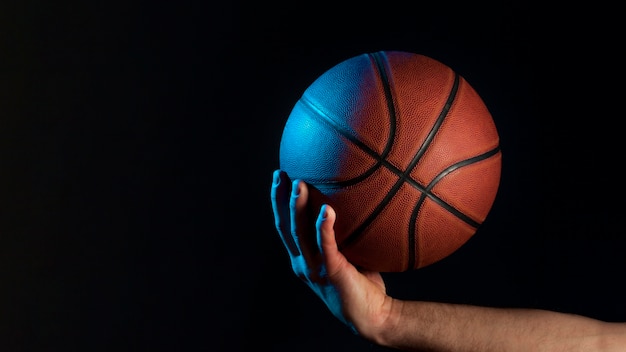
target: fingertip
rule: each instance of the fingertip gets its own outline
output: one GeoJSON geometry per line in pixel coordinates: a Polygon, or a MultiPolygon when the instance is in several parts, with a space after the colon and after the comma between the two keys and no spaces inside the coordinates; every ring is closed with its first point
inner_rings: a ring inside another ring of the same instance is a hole
{"type": "Polygon", "coordinates": [[[325,232],[333,227],[335,214],[333,209],[327,204],[323,204],[320,209],[318,216],[317,224],[320,232],[325,232]]]}
{"type": "Polygon", "coordinates": [[[317,240],[321,253],[332,256],[332,253],[336,252],[337,248],[334,229],[335,213],[331,206],[327,204],[323,204],[320,209],[317,221],[317,240]]]}
{"type": "Polygon", "coordinates": [[[319,227],[324,221],[325,221],[328,215],[327,206],[326,204],[323,204],[320,208],[317,221],[319,227]]]}
{"type": "Polygon", "coordinates": [[[300,181],[299,179],[295,179],[292,183],[292,194],[295,198],[296,197],[300,194],[300,181]]]}
{"type": "Polygon", "coordinates": [[[280,183],[281,174],[281,170],[279,169],[277,169],[273,171],[272,177],[272,181],[275,186],[279,185],[280,183]]]}
{"type": "Polygon", "coordinates": [[[331,206],[327,204],[323,204],[320,210],[320,217],[322,220],[326,220],[331,217],[334,219],[335,215],[334,210],[331,206]]]}
{"type": "Polygon", "coordinates": [[[276,208],[278,202],[282,202],[285,197],[286,193],[283,186],[283,182],[281,181],[282,175],[281,170],[275,170],[272,175],[271,194],[270,192],[272,202],[276,208]]]}
{"type": "Polygon", "coordinates": [[[322,221],[327,219],[328,215],[328,206],[327,204],[323,204],[320,209],[320,218],[322,221]]]}

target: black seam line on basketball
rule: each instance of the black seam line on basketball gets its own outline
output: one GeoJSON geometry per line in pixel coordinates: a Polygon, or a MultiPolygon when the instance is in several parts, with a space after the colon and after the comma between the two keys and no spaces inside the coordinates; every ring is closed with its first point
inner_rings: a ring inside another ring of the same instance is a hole
{"type": "Polygon", "coordinates": [[[415,233],[416,229],[416,220],[423,203],[426,198],[426,194],[422,193],[411,214],[409,222],[409,227],[408,231],[409,235],[408,246],[408,258],[406,270],[410,270],[415,268],[417,258],[416,257],[416,250],[417,240],[416,236],[410,235],[415,233]]]}
{"type": "Polygon", "coordinates": [[[432,188],[447,175],[458,169],[484,160],[496,155],[500,152],[500,148],[499,146],[485,153],[459,162],[448,167],[435,177],[428,185],[426,193],[431,199],[460,219],[469,225],[475,228],[479,227],[481,223],[473,219],[452,206],[433,194],[431,192],[432,188]]]}
{"type": "MultiPolygon", "coordinates": [[[[481,224],[450,205],[431,193],[432,188],[444,177],[453,171],[462,167],[484,160],[493,156],[500,152],[500,148],[499,146],[481,155],[457,163],[447,168],[434,178],[427,187],[427,193],[422,193],[411,214],[409,222],[409,234],[415,233],[415,229],[417,217],[422,206],[428,196],[439,205],[461,220],[474,228],[478,228],[481,224]]],[[[409,236],[409,250],[407,270],[415,268],[417,258],[415,253],[416,239],[414,236],[409,236]]]]}
{"type": "Polygon", "coordinates": [[[383,52],[378,52],[370,55],[370,56],[374,61],[379,75],[379,79],[384,91],[390,125],[390,133],[381,159],[384,159],[391,149],[395,138],[397,119],[397,113],[394,104],[394,99],[391,91],[391,87],[389,81],[389,77],[385,68],[386,57],[383,57],[383,52]]]}
{"type": "MultiPolygon", "coordinates": [[[[415,167],[431,144],[435,136],[441,127],[457,95],[460,78],[455,72],[455,78],[452,86],[445,103],[442,108],[436,120],[424,141],[416,153],[407,167],[406,170],[397,174],[399,178],[384,198],[375,209],[342,243],[342,247],[348,246],[359,238],[361,234],[382,211],[396,194],[402,184],[408,183],[423,193],[429,193],[427,189],[423,187],[410,177],[410,173],[415,167]]],[[[411,244],[414,244],[414,236],[407,230],[409,250],[411,250],[411,244]]]]}
{"type": "Polygon", "coordinates": [[[312,116],[321,118],[320,120],[328,125],[359,148],[375,159],[375,164],[359,176],[349,180],[329,182],[309,182],[314,186],[323,189],[340,188],[356,184],[366,179],[378,169],[382,165],[393,170],[395,174],[400,174],[400,171],[387,161],[386,158],[391,149],[395,137],[396,129],[396,111],[394,106],[392,93],[388,81],[388,77],[383,63],[383,59],[380,53],[366,54],[374,61],[375,70],[379,75],[379,79],[383,87],[388,111],[390,129],[387,142],[381,154],[370,148],[363,142],[357,138],[348,130],[344,128],[327,115],[310,100],[303,95],[300,100],[304,106],[310,109],[313,114],[312,116]]]}
{"type": "Polygon", "coordinates": [[[390,164],[384,159],[389,152],[390,148],[385,149],[382,155],[380,155],[361,141],[352,135],[349,131],[345,129],[324,113],[309,100],[305,97],[301,97],[300,101],[302,105],[312,111],[312,116],[317,118],[319,121],[328,125],[337,132],[373,158],[376,162],[370,168],[360,175],[352,179],[341,181],[322,181],[310,180],[308,183],[320,189],[327,189],[340,188],[356,184],[367,178],[372,174],[382,165],[390,168],[390,164]]]}

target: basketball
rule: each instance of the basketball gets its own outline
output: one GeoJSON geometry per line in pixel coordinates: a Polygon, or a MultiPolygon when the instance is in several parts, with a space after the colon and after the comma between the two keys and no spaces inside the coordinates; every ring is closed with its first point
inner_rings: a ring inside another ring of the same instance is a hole
{"type": "Polygon", "coordinates": [[[461,76],[442,62],[420,54],[398,51],[381,51],[355,56],[337,64],[320,75],[308,86],[293,107],[286,121],[280,142],[279,163],[291,180],[302,179],[310,188],[309,205],[316,215],[323,204],[330,204],[336,211],[335,233],[339,249],[356,267],[381,272],[399,272],[422,268],[446,258],[466,243],[484,222],[494,203],[500,182],[502,155],[497,128],[490,112],[476,90],[461,76]]]}

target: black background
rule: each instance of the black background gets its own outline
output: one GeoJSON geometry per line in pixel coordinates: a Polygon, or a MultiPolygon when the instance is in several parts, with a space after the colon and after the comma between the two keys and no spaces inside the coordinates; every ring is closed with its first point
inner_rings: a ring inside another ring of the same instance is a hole
{"type": "Polygon", "coordinates": [[[291,271],[288,255],[274,229],[269,194],[272,172],[278,165],[278,147],[284,122],[299,96],[316,77],[339,62],[365,52],[400,50],[424,54],[443,62],[465,77],[483,98],[499,128],[504,159],[502,181],[492,212],[474,237],[457,252],[437,264],[412,272],[385,275],[389,293],[396,297],[482,305],[544,308],[614,321],[626,321],[626,293],[623,283],[626,244],[622,222],[620,107],[616,59],[607,9],[591,33],[588,22],[596,15],[554,23],[561,13],[549,14],[524,5],[403,5],[383,2],[375,6],[308,3],[274,5],[237,3],[212,5],[207,2],[127,2],[116,4],[95,1],[80,3],[53,2],[4,4],[0,16],[2,27],[0,118],[0,350],[5,351],[232,351],[264,349],[274,351],[364,351],[378,349],[350,333],[291,271]]]}

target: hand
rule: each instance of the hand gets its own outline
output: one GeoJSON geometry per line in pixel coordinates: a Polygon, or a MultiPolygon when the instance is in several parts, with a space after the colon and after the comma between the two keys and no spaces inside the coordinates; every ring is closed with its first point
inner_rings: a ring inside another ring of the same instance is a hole
{"type": "Polygon", "coordinates": [[[309,189],[306,183],[300,180],[291,181],[285,172],[276,169],[273,176],[273,182],[271,190],[271,198],[276,228],[288,252],[294,273],[316,293],[334,315],[355,332],[371,339],[381,331],[388,319],[394,300],[386,294],[386,287],[379,272],[358,271],[338,249],[335,237],[334,226],[336,214],[332,206],[324,205],[318,210],[308,208],[309,189]]]}

